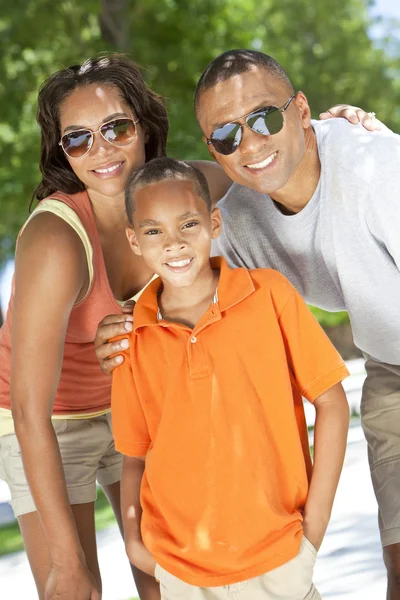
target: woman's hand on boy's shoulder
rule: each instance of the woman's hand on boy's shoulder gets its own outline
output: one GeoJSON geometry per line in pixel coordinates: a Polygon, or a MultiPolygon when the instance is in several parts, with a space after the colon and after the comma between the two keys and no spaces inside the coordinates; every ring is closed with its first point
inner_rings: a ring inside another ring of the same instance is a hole
{"type": "Polygon", "coordinates": [[[96,355],[99,361],[102,372],[107,375],[111,375],[114,369],[123,362],[124,358],[119,352],[129,348],[129,342],[128,338],[122,338],[112,342],[108,341],[118,336],[123,336],[132,331],[133,325],[133,315],[132,315],[134,303],[130,301],[123,306],[123,314],[115,314],[106,316],[99,324],[94,342],[96,355]]]}

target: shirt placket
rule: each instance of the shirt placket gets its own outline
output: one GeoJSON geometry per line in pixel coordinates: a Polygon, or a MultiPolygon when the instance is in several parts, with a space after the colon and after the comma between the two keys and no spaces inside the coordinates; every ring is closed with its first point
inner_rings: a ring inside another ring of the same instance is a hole
{"type": "Polygon", "coordinates": [[[206,321],[201,320],[199,324],[190,332],[188,332],[188,339],[186,345],[187,359],[188,357],[189,373],[191,378],[196,379],[209,376],[210,372],[206,353],[202,342],[203,334],[203,330],[221,318],[219,308],[215,302],[209,309],[206,321]]]}

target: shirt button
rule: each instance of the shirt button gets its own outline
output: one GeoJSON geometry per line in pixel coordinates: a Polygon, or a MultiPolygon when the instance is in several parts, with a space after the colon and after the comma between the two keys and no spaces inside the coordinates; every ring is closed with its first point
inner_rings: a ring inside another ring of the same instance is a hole
{"type": "Polygon", "coordinates": [[[190,340],[192,344],[196,343],[197,341],[197,340],[196,336],[192,336],[190,340]]]}

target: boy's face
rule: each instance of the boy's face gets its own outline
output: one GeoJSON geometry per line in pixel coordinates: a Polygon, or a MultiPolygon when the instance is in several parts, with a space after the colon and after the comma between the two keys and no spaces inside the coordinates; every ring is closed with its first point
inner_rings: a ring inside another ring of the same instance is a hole
{"type": "Polygon", "coordinates": [[[163,282],[176,287],[190,286],[206,270],[210,269],[209,259],[211,240],[219,236],[221,228],[221,221],[218,209],[214,209],[210,215],[205,201],[198,196],[193,181],[168,180],[146,186],[135,193],[136,210],[133,215],[134,229],[127,228],[127,237],[134,253],[142,256],[149,267],[162,278],[163,282]]]}

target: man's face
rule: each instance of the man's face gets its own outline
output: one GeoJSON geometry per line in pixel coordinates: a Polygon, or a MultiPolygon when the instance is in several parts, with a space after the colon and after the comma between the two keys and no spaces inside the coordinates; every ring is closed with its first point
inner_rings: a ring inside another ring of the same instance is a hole
{"type": "MultiPolygon", "coordinates": [[[[254,132],[248,127],[244,125],[242,140],[238,148],[231,155],[224,155],[217,152],[212,145],[208,146],[210,152],[231,179],[240,184],[266,194],[272,194],[285,186],[299,165],[305,153],[304,128],[309,127],[309,109],[305,97],[299,92],[282,115],[284,121],[282,129],[277,134],[265,136],[254,132]]],[[[261,67],[256,67],[251,70],[232,77],[203,92],[199,99],[197,114],[204,137],[209,138],[214,130],[224,124],[235,121],[244,122],[243,116],[257,109],[272,106],[282,108],[292,96],[288,87],[261,67]]]]}
{"type": "Polygon", "coordinates": [[[127,230],[128,239],[134,253],[142,255],[147,265],[163,279],[164,285],[169,284],[173,287],[190,287],[205,270],[210,270],[209,256],[212,239],[217,237],[221,227],[221,223],[218,209],[214,209],[210,215],[206,202],[198,195],[192,181],[168,180],[149,185],[137,191],[135,195],[136,210],[133,215],[133,228],[127,230]]]}

